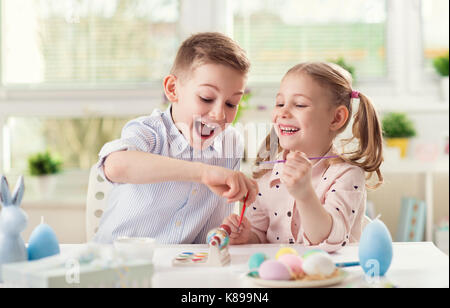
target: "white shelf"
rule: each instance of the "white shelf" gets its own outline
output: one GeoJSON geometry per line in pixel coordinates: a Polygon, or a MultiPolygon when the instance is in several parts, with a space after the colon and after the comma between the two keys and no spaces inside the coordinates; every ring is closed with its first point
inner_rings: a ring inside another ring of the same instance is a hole
{"type": "MultiPolygon", "coordinates": [[[[413,174],[422,173],[449,173],[449,160],[441,159],[437,161],[431,162],[422,162],[418,160],[410,159],[400,159],[393,161],[386,161],[382,163],[381,170],[384,173],[415,173],[413,174]]],[[[251,173],[251,169],[253,165],[252,161],[244,163],[241,163],[241,171],[248,175],[252,174],[251,173]]]]}
{"type": "Polygon", "coordinates": [[[445,173],[449,174],[449,160],[441,159],[437,161],[431,162],[424,162],[416,160],[410,159],[401,159],[394,161],[385,161],[381,167],[381,171],[387,173],[445,173]]]}
{"type": "Polygon", "coordinates": [[[374,103],[377,109],[380,113],[396,112],[415,113],[448,113],[450,109],[449,110],[449,105],[450,105],[448,101],[444,101],[430,100],[426,98],[403,98],[394,100],[388,99],[384,99],[374,100],[374,103]],[[400,100],[403,103],[399,103],[400,100]],[[404,103],[407,101],[409,103],[404,103]]]}

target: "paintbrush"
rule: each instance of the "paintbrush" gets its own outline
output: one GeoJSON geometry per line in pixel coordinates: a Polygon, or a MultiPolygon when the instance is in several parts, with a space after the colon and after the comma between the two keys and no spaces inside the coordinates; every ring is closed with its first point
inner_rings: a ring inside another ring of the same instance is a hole
{"type": "MultiPolygon", "coordinates": [[[[265,161],[257,162],[256,165],[265,164],[269,164],[284,163],[287,161],[285,160],[277,160],[275,161],[265,161]]],[[[311,160],[328,159],[333,158],[337,158],[340,156],[338,155],[334,155],[332,156],[328,156],[314,157],[310,157],[307,159],[311,160]]]]}

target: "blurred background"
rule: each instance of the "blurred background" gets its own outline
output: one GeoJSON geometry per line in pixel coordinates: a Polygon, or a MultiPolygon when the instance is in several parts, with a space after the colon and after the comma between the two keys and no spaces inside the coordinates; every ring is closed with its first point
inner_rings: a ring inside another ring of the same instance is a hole
{"type": "Polygon", "coordinates": [[[302,61],[318,60],[337,62],[353,74],[354,88],[371,97],[383,121],[386,144],[383,170],[385,185],[368,193],[367,216],[374,217],[380,214],[396,241],[434,241],[439,248],[448,253],[449,169],[449,99],[448,94],[449,0],[247,0],[0,0],[0,170],[13,184],[20,174],[24,174],[26,189],[23,206],[29,216],[28,227],[23,236],[26,241],[30,232],[40,221],[41,215],[53,227],[62,243],[80,243],[86,241],[86,197],[89,173],[103,144],[120,136],[121,129],[128,120],[168,106],[163,96],[162,80],[169,71],[179,45],[190,34],[202,31],[218,31],[233,37],[247,52],[252,64],[248,85],[248,91],[235,124],[246,137],[246,156],[243,160],[242,170],[249,174],[256,149],[270,128],[270,115],[281,78],[290,67],[302,61]]]}

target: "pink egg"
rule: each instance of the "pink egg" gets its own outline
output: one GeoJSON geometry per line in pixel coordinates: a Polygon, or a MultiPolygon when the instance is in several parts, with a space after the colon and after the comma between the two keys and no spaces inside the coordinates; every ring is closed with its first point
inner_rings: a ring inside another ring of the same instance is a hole
{"type": "Polygon", "coordinates": [[[261,265],[258,270],[260,279],[271,280],[290,280],[292,276],[292,274],[289,268],[284,264],[276,260],[265,260],[261,265]]]}
{"type": "Polygon", "coordinates": [[[284,264],[289,267],[292,272],[296,275],[298,275],[302,273],[303,272],[302,267],[302,260],[299,256],[291,254],[286,254],[279,257],[278,261],[284,264]]]}

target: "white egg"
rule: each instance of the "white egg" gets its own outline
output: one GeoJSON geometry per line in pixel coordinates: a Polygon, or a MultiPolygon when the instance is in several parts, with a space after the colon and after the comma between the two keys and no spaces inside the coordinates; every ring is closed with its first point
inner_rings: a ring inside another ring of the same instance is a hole
{"type": "Polygon", "coordinates": [[[330,276],[334,272],[336,268],[334,263],[329,255],[321,253],[317,253],[309,256],[308,258],[304,259],[302,267],[304,272],[308,275],[319,275],[330,276]]]}

